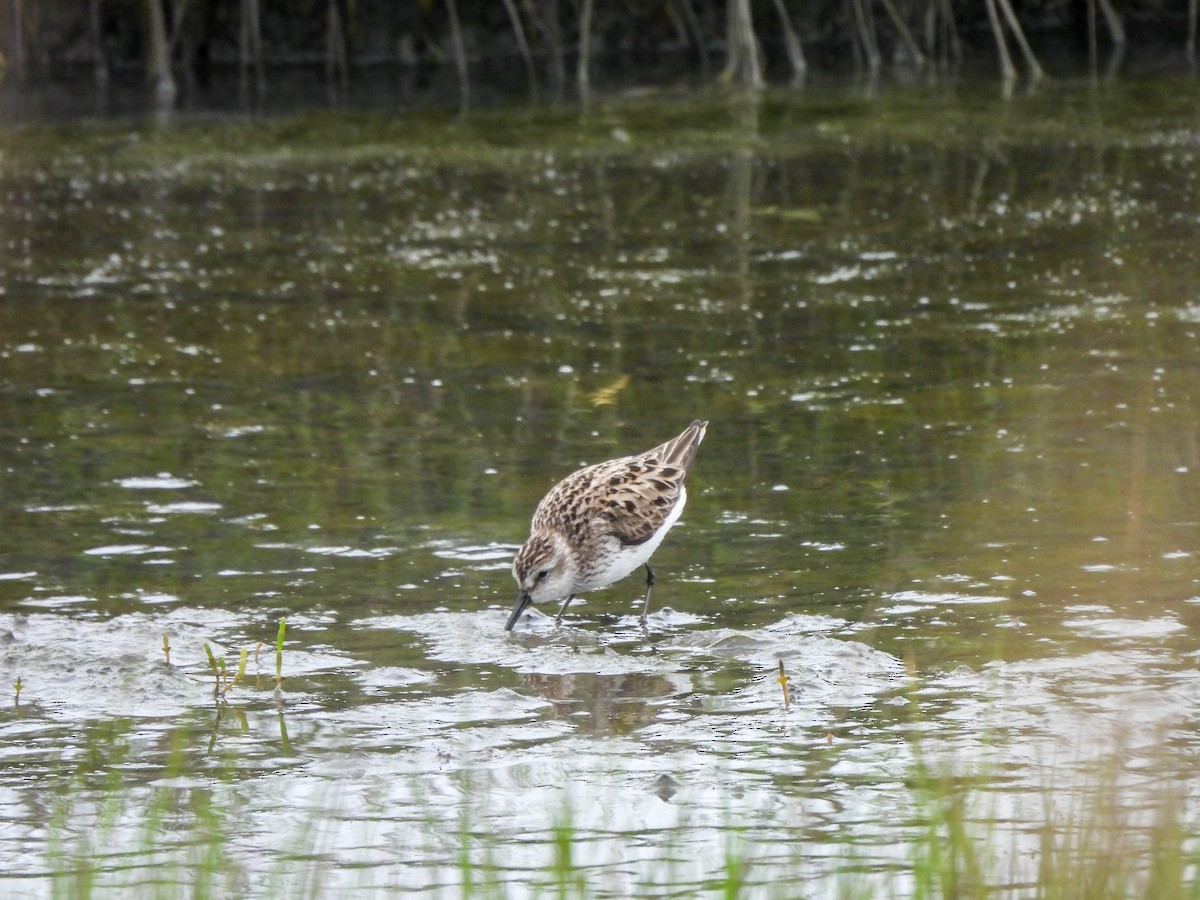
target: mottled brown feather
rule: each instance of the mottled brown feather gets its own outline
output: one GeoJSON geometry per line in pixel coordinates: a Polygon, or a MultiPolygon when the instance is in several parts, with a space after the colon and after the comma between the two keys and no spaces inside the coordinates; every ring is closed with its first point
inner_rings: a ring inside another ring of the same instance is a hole
{"type": "Polygon", "coordinates": [[[662,526],[678,498],[708,424],[697,419],[678,436],[644,453],[603,462],[580,470],[552,488],[535,510],[532,523],[534,533],[543,529],[560,531],[575,545],[609,534],[626,545],[644,543],[662,526]],[[592,496],[594,503],[582,506],[573,502],[581,493],[592,496]]]}

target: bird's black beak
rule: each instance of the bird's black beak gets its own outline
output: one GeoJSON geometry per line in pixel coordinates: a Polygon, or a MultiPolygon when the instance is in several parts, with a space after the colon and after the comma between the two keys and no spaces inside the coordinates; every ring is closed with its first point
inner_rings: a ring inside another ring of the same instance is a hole
{"type": "Polygon", "coordinates": [[[524,611],[532,602],[532,598],[528,592],[522,591],[519,596],[505,627],[504,631],[511,631],[524,611]]]}

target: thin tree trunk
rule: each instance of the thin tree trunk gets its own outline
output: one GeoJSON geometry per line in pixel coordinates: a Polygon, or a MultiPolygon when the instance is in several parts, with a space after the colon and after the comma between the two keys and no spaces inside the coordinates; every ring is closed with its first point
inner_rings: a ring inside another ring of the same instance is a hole
{"type": "Polygon", "coordinates": [[[880,51],[880,45],[875,39],[875,23],[871,16],[870,8],[865,4],[865,0],[850,0],[851,11],[854,15],[854,30],[858,36],[858,47],[862,52],[869,72],[878,72],[883,64],[883,57],[880,51]]]}
{"type": "Polygon", "coordinates": [[[1096,0],[1086,0],[1087,16],[1087,30],[1089,57],[1089,66],[1091,70],[1093,79],[1095,79],[1098,67],[1098,46],[1096,22],[1096,0]]]}
{"type": "Polygon", "coordinates": [[[676,8],[674,0],[666,0],[664,7],[664,11],[675,33],[677,39],[681,47],[687,48],[692,42],[689,30],[680,13],[676,8]]]}
{"type": "Polygon", "coordinates": [[[250,46],[252,53],[255,77],[255,87],[260,98],[264,96],[266,91],[265,72],[265,58],[262,37],[260,0],[247,0],[250,27],[249,36],[251,40],[250,46]]]}
{"type": "Polygon", "coordinates": [[[538,81],[529,46],[521,20],[519,11],[514,0],[503,0],[506,9],[510,19],[521,55],[525,66],[531,94],[535,99],[538,92],[538,81]]]}
{"type": "Polygon", "coordinates": [[[1197,29],[1200,22],[1200,0],[1189,0],[1188,17],[1188,32],[1186,40],[1186,55],[1189,62],[1194,63],[1196,59],[1197,29]]]}
{"type": "Polygon", "coordinates": [[[184,21],[187,15],[190,0],[167,0],[171,15],[169,32],[169,50],[173,53],[181,44],[184,31],[184,21]]]}
{"type": "Polygon", "coordinates": [[[986,8],[990,26],[996,43],[1001,67],[1002,78],[1007,83],[1014,81],[1018,75],[1010,55],[996,8],[996,0],[986,0],[986,8]]]}
{"type": "Polygon", "coordinates": [[[265,95],[265,74],[261,30],[259,0],[241,0],[241,11],[239,33],[239,85],[244,103],[248,100],[251,92],[249,74],[252,67],[254,74],[254,93],[260,99],[265,95]]]}
{"type": "Polygon", "coordinates": [[[461,24],[458,13],[456,0],[445,0],[450,26],[452,47],[458,76],[460,91],[460,109],[464,112],[470,108],[470,79],[467,59],[461,24]]]}
{"type": "Polygon", "coordinates": [[[962,61],[962,45],[957,28],[956,21],[954,16],[952,0],[941,0],[943,11],[943,20],[945,24],[947,42],[950,55],[956,63],[962,61]]]}
{"type": "Polygon", "coordinates": [[[590,96],[590,76],[589,71],[591,47],[591,30],[594,7],[594,0],[583,0],[580,18],[579,52],[577,63],[577,83],[580,99],[586,103],[590,96]]]}
{"type": "Polygon", "coordinates": [[[553,100],[560,103],[563,99],[566,81],[564,51],[562,43],[558,0],[541,0],[542,14],[542,26],[548,49],[547,78],[550,92],[553,100]]]}
{"type": "Polygon", "coordinates": [[[993,0],[998,4],[1023,55],[1030,72],[1030,76],[1033,81],[1042,81],[1045,76],[1044,72],[1026,39],[1023,31],[1009,0],[993,0]]]}
{"type": "Polygon", "coordinates": [[[248,7],[251,0],[240,0],[240,12],[238,34],[238,69],[239,95],[243,105],[248,103],[250,98],[249,75],[251,49],[250,25],[248,11],[248,7]]]}
{"type": "Polygon", "coordinates": [[[1120,70],[1122,65],[1126,49],[1126,45],[1117,45],[1113,47],[1106,64],[1104,79],[1110,83],[1116,77],[1120,70]]]}
{"type": "Polygon", "coordinates": [[[151,0],[147,5],[150,52],[150,79],[153,84],[155,100],[160,110],[170,109],[178,93],[170,63],[170,42],[161,0],[151,0]]]}
{"type": "Polygon", "coordinates": [[[698,51],[702,77],[707,78],[710,70],[710,60],[708,50],[700,24],[690,0],[679,0],[681,11],[689,32],[698,51]]]}
{"type": "Polygon", "coordinates": [[[758,42],[754,30],[749,0],[727,0],[727,62],[723,77],[735,85],[755,90],[763,88],[763,80],[758,42]]]}
{"type": "Polygon", "coordinates": [[[345,39],[345,29],[338,0],[328,0],[327,7],[326,47],[325,70],[328,88],[332,91],[345,92],[348,88],[348,57],[345,39]]]}
{"type": "Polygon", "coordinates": [[[925,7],[922,20],[923,36],[927,54],[932,57],[938,62],[943,61],[938,56],[938,23],[939,19],[936,2],[929,2],[925,7]]]}
{"type": "Polygon", "coordinates": [[[864,0],[850,0],[855,20],[856,29],[859,37],[859,44],[865,57],[867,67],[870,72],[875,73],[881,68],[882,60],[874,30],[872,18],[864,0]]]}
{"type": "Polygon", "coordinates": [[[913,65],[919,68],[923,68],[926,62],[925,57],[911,33],[907,25],[894,4],[893,0],[881,0],[883,5],[899,35],[902,42],[908,50],[913,65]]]}
{"type": "Polygon", "coordinates": [[[13,31],[12,51],[13,55],[12,66],[15,79],[19,82],[24,82],[27,77],[27,54],[25,28],[24,0],[11,0],[13,31]]]}
{"type": "Polygon", "coordinates": [[[876,71],[881,68],[883,59],[879,44],[877,26],[872,7],[872,0],[859,0],[859,4],[863,13],[867,38],[869,42],[871,53],[876,62],[871,71],[876,71]]]}
{"type": "Polygon", "coordinates": [[[101,7],[102,0],[88,0],[88,21],[89,41],[91,45],[93,60],[93,78],[95,86],[102,90],[108,87],[110,75],[103,45],[101,7]]]}
{"type": "Polygon", "coordinates": [[[183,80],[185,96],[195,96],[195,47],[194,36],[186,27],[186,22],[190,0],[168,0],[168,8],[170,12],[170,21],[168,51],[168,58],[178,58],[183,80]]]}
{"type": "Polygon", "coordinates": [[[804,82],[807,70],[807,64],[799,37],[793,26],[783,0],[774,0],[775,9],[780,20],[784,38],[785,47],[792,70],[792,79],[793,85],[800,86],[804,82]]]}
{"type": "Polygon", "coordinates": [[[1114,44],[1119,47],[1125,46],[1127,42],[1127,36],[1120,16],[1113,6],[1110,0],[1099,0],[1100,9],[1103,15],[1111,38],[1114,44]]]}

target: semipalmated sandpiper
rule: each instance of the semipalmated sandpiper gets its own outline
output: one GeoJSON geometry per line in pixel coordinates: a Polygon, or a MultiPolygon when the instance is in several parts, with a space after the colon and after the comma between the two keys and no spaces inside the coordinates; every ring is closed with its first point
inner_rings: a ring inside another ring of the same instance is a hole
{"type": "Polygon", "coordinates": [[[557,624],[576,595],[616,583],[644,564],[647,573],[645,598],[640,622],[645,624],[655,577],[648,561],[684,509],[687,494],[684,483],[708,423],[695,420],[678,436],[644,453],[603,462],[578,470],[555,485],[534,509],[530,536],[514,559],[513,570],[520,594],[504,629],[510,632],[530,604],[563,601],[556,620],[557,624]]]}

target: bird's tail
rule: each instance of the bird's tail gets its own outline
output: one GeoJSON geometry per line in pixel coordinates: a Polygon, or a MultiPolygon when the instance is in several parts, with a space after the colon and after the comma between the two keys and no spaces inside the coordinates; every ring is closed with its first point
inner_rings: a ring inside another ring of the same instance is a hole
{"type": "Polygon", "coordinates": [[[658,447],[654,453],[659,459],[662,464],[679,467],[686,474],[692,464],[699,446],[706,433],[707,421],[694,420],[681,434],[658,447]]]}

